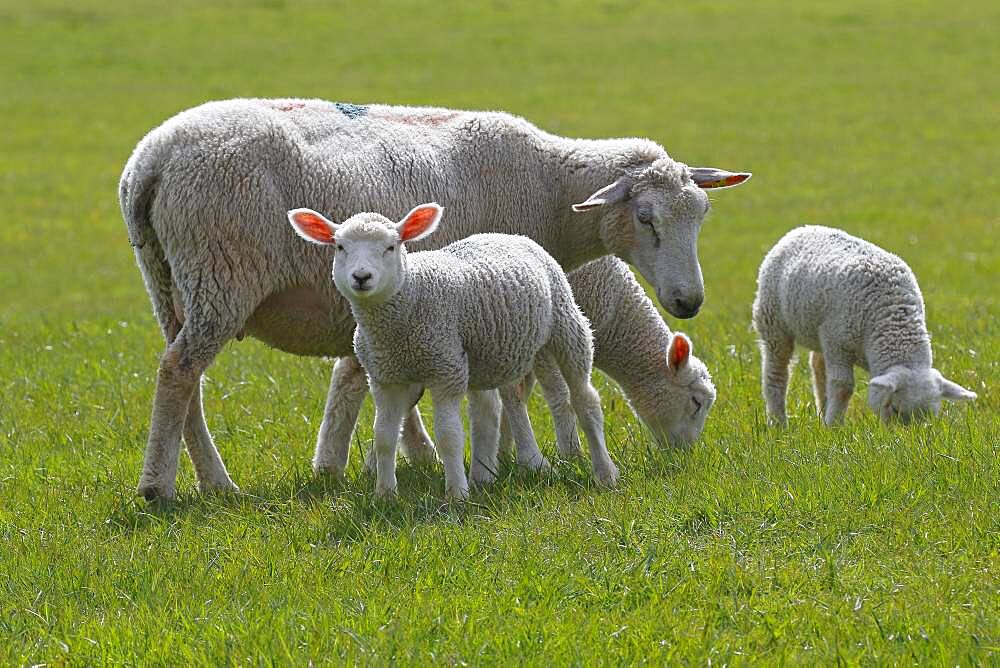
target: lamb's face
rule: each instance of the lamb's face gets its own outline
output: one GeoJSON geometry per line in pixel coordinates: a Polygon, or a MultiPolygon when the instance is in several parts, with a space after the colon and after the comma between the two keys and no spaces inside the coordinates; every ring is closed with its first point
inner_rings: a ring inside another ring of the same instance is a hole
{"type": "Polygon", "coordinates": [[[902,366],[893,366],[885,373],[870,380],[868,395],[868,404],[886,422],[897,420],[905,424],[939,414],[944,399],[955,401],[970,401],[976,398],[976,394],[943,377],[936,369],[925,367],[914,369],[902,366]]]}
{"type": "Polygon", "coordinates": [[[633,403],[640,417],[657,439],[676,447],[688,446],[699,438],[703,430],[707,416],[716,398],[716,390],[706,367],[702,361],[691,354],[690,342],[683,334],[677,333],[672,338],[665,357],[665,363],[656,364],[657,370],[643,397],[633,397],[633,403]]]}
{"type": "Polygon", "coordinates": [[[405,251],[393,222],[378,214],[365,213],[354,216],[339,227],[336,233],[333,269],[333,279],[339,291],[350,300],[367,303],[380,303],[394,296],[401,287],[405,273],[405,251]]]}
{"type": "Polygon", "coordinates": [[[751,177],[749,173],[737,174],[709,168],[690,168],[665,157],[656,160],[637,172],[629,173],[594,193],[585,201],[573,206],[574,211],[583,212],[602,207],[601,235],[608,250],[630,262],[655,289],[660,303],[675,317],[690,318],[698,312],[704,300],[704,284],[697,253],[697,241],[701,226],[711,205],[704,189],[732,187],[751,177]]]}

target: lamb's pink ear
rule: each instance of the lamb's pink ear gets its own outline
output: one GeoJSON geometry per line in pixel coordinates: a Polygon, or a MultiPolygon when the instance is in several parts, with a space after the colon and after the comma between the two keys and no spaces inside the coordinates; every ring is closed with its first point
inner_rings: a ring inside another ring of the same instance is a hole
{"type": "Polygon", "coordinates": [[[292,227],[299,236],[308,241],[319,244],[327,245],[335,243],[335,232],[338,225],[329,220],[317,212],[306,208],[288,210],[287,217],[292,227]]]}
{"type": "Polygon", "coordinates": [[[444,208],[435,202],[415,206],[397,225],[396,228],[402,242],[408,242],[420,240],[434,232],[441,218],[444,208]]]}
{"type": "Polygon", "coordinates": [[[749,179],[753,173],[734,173],[714,168],[696,167],[691,169],[692,179],[696,185],[703,189],[717,189],[733,187],[741,184],[749,179]]]}
{"type": "Polygon", "coordinates": [[[692,350],[692,345],[690,339],[683,333],[677,332],[672,337],[667,350],[667,356],[668,368],[676,372],[688,363],[692,350]]]}

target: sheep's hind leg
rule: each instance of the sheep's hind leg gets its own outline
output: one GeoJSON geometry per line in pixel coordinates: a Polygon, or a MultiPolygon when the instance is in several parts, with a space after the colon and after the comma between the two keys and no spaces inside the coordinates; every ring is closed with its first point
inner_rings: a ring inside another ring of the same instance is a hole
{"type": "Polygon", "coordinates": [[[562,459],[571,459],[579,457],[581,453],[580,443],[577,427],[576,415],[571,403],[569,388],[562,376],[554,359],[549,354],[539,354],[536,359],[535,372],[541,386],[552,416],[556,435],[558,453],[562,459]]]}
{"type": "Polygon", "coordinates": [[[794,352],[794,341],[790,338],[772,338],[761,341],[760,347],[762,358],[762,387],[768,418],[770,422],[783,426],[787,424],[786,398],[789,379],[789,369],[794,352]]]}
{"type": "Polygon", "coordinates": [[[443,389],[431,388],[434,408],[434,420],[438,451],[443,463],[445,479],[445,491],[447,496],[453,499],[464,500],[469,497],[469,485],[465,474],[464,459],[464,433],[461,416],[461,400],[464,392],[458,392],[451,389],[443,389]]]}
{"type": "Polygon", "coordinates": [[[546,470],[551,466],[539,449],[528,415],[526,405],[519,395],[518,386],[511,384],[500,389],[500,394],[504,410],[516,448],[516,460],[519,466],[532,470],[546,470]]]}
{"type": "Polygon", "coordinates": [[[468,392],[469,404],[469,416],[471,448],[470,476],[472,484],[481,485],[491,484],[495,479],[498,469],[499,424],[501,406],[498,394],[494,389],[487,391],[472,391],[468,392]]]}
{"type": "MultiPolygon", "coordinates": [[[[137,492],[148,500],[156,498],[171,498],[175,496],[180,440],[186,425],[189,408],[202,374],[225,344],[236,332],[208,327],[199,318],[189,316],[172,342],[168,345],[159,365],[149,436],[137,492]]],[[[192,459],[196,466],[212,462],[211,450],[221,466],[221,459],[210,438],[205,442],[197,424],[193,426],[188,448],[195,447],[192,459]]]]}
{"type": "Polygon", "coordinates": [[[815,404],[818,415],[822,420],[826,406],[826,374],[825,361],[822,353],[818,351],[811,351],[809,359],[812,376],[812,381],[815,404]]]}

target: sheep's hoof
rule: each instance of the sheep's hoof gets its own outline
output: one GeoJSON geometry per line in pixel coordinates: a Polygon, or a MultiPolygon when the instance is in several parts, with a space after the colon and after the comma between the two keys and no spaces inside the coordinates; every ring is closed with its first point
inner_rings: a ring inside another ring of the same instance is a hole
{"type": "Polygon", "coordinates": [[[485,466],[474,468],[470,471],[470,477],[473,484],[478,487],[487,486],[495,482],[496,478],[496,466],[491,470],[485,466]]]}
{"type": "Polygon", "coordinates": [[[530,456],[530,458],[518,461],[518,465],[523,468],[530,471],[545,472],[551,470],[551,465],[545,457],[540,452],[530,456]]]}
{"type": "Polygon", "coordinates": [[[172,500],[176,498],[176,492],[174,486],[141,479],[137,487],[137,494],[149,502],[157,500],[172,500]]]}
{"type": "Polygon", "coordinates": [[[437,464],[439,460],[436,450],[432,444],[428,442],[424,447],[416,448],[412,448],[405,452],[404,455],[409,463],[414,466],[433,466],[437,464]]]}
{"type": "Polygon", "coordinates": [[[199,481],[198,486],[199,492],[203,494],[217,494],[221,495],[228,494],[238,494],[240,490],[236,484],[231,479],[227,478],[222,481],[199,481]]]}
{"type": "Polygon", "coordinates": [[[608,466],[602,471],[594,471],[595,478],[599,485],[609,488],[617,487],[620,477],[619,471],[616,465],[611,461],[608,466]]]}
{"type": "Polygon", "coordinates": [[[468,486],[454,486],[448,488],[446,491],[446,495],[449,500],[463,502],[468,500],[470,496],[470,490],[468,486]]]}
{"type": "Polygon", "coordinates": [[[334,464],[318,464],[314,462],[313,467],[314,476],[318,478],[340,480],[344,478],[344,472],[342,468],[334,464]]]}
{"type": "Polygon", "coordinates": [[[581,458],[582,454],[581,448],[579,442],[577,442],[567,446],[561,446],[557,443],[557,449],[558,455],[561,460],[570,461],[581,458]]]}

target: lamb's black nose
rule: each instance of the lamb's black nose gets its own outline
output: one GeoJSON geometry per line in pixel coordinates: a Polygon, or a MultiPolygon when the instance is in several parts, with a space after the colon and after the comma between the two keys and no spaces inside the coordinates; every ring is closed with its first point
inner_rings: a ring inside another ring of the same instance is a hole
{"type": "Polygon", "coordinates": [[[359,289],[365,289],[365,283],[372,278],[372,272],[353,272],[352,277],[356,284],[359,289]]]}

